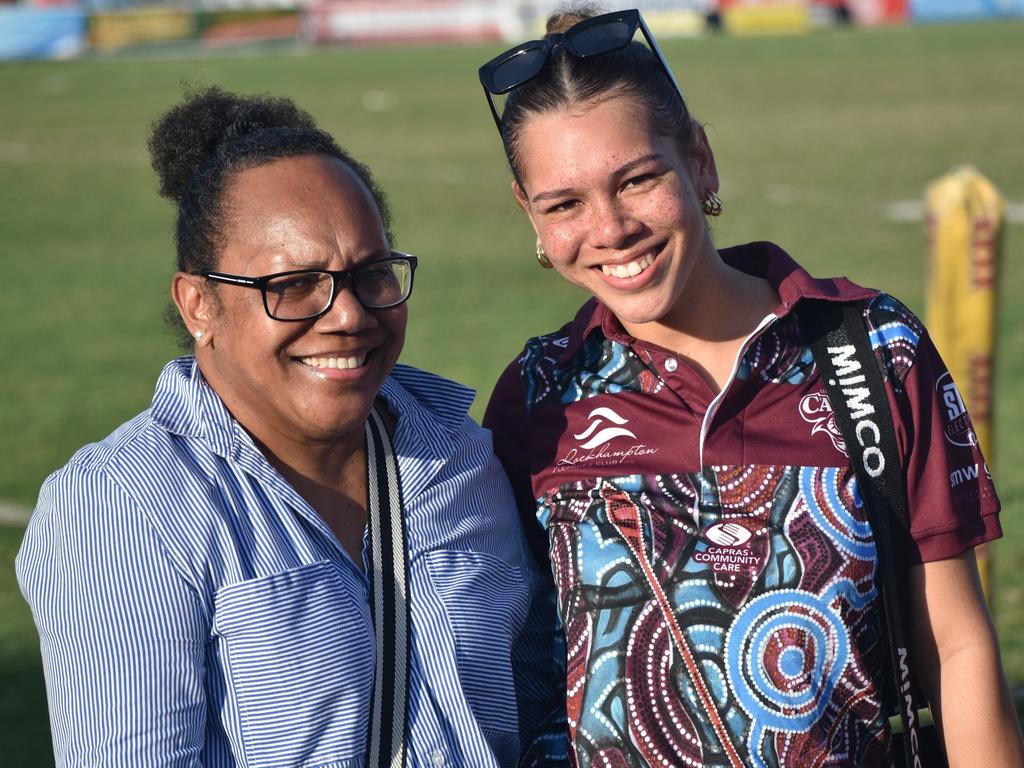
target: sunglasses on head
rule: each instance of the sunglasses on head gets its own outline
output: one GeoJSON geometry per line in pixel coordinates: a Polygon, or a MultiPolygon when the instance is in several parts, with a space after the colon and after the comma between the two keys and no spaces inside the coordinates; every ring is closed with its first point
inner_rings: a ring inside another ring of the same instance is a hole
{"type": "Polygon", "coordinates": [[[505,94],[535,77],[543,70],[556,46],[560,46],[573,56],[581,59],[618,50],[630,44],[638,28],[681,100],[685,100],[672,72],[639,11],[634,8],[604,14],[582,20],[563,33],[554,33],[543,39],[524,42],[504,52],[482,66],[478,73],[496,126],[501,133],[501,120],[492,96],[505,94]]]}

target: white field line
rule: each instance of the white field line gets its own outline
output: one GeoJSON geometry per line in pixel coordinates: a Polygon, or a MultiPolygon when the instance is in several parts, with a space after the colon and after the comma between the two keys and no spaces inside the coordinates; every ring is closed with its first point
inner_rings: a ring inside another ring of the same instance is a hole
{"type": "Polygon", "coordinates": [[[0,502],[0,524],[24,524],[29,520],[30,510],[21,506],[5,502],[0,502]]]}
{"type": "MultiPolygon", "coordinates": [[[[895,200],[887,204],[884,209],[886,217],[891,221],[902,222],[920,222],[924,220],[925,205],[922,200],[895,200]]],[[[1005,222],[1016,224],[1024,223],[1024,202],[1007,202],[1005,222]]]]}

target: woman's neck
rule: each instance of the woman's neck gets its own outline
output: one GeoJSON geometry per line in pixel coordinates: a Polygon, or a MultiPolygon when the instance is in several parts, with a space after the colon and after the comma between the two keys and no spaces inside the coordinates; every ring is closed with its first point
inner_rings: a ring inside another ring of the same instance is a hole
{"type": "Polygon", "coordinates": [[[716,393],[724,386],[733,368],[742,344],[767,316],[778,307],[779,295],[766,279],[743,272],[724,263],[717,252],[713,250],[702,259],[702,268],[691,276],[688,289],[680,297],[672,311],[665,317],[655,322],[624,325],[626,331],[639,340],[654,344],[675,353],[688,361],[716,393]]]}

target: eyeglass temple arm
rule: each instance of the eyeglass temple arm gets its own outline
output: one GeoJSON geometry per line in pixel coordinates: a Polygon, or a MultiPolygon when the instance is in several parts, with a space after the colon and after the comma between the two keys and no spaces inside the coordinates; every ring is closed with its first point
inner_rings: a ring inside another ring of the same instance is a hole
{"type": "Polygon", "coordinates": [[[203,275],[217,282],[221,282],[253,287],[260,287],[260,280],[256,279],[216,272],[208,272],[203,275]]]}

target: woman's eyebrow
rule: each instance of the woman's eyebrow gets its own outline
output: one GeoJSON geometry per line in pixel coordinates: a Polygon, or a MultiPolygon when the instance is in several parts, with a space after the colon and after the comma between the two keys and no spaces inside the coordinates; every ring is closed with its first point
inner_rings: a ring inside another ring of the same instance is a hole
{"type": "MultiPolygon", "coordinates": [[[[660,153],[650,153],[634,159],[626,163],[613,171],[613,175],[620,176],[627,174],[638,167],[654,161],[659,161],[662,159],[660,153]]],[[[567,187],[538,193],[530,198],[531,202],[535,203],[553,199],[557,199],[572,195],[576,190],[571,187],[567,187]]]]}

